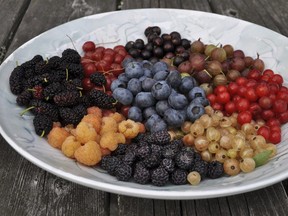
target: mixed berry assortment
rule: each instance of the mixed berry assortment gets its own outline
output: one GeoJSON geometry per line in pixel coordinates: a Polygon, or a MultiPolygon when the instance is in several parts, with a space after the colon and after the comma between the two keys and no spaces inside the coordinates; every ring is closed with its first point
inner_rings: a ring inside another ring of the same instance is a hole
{"type": "Polygon", "coordinates": [[[19,106],[25,107],[21,115],[25,114],[29,111],[35,115],[33,122],[36,134],[46,138],[50,145],[61,150],[64,155],[88,166],[99,166],[121,181],[133,181],[140,184],[152,184],[156,186],[162,186],[169,183],[179,185],[188,183],[196,185],[205,178],[218,178],[224,175],[236,175],[240,172],[249,172],[264,164],[278,152],[275,144],[281,142],[281,125],[288,122],[288,90],[283,84],[283,78],[269,69],[264,70],[265,66],[258,54],[255,59],[245,55],[242,50],[235,50],[230,44],[222,45],[205,44],[199,39],[192,42],[177,32],[163,33],[157,25],[144,29],[145,40],[140,38],[111,48],[96,45],[93,41],[86,41],[82,47],[84,53],[82,57],[73,49],[65,49],[61,56],[53,56],[45,61],[41,55],[36,55],[30,60],[16,67],[12,72],[9,79],[11,92],[17,96],[16,101],[19,106]]]}

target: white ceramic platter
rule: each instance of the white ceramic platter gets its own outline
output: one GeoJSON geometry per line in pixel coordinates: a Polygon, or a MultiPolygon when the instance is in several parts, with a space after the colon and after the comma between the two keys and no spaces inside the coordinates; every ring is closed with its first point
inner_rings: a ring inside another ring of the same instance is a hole
{"type": "Polygon", "coordinates": [[[270,30],[251,23],[228,17],[207,13],[188,10],[160,9],[140,9],[106,13],[82,18],[54,28],[34,38],[20,47],[4,61],[0,67],[0,80],[1,84],[0,95],[0,114],[1,134],[16,151],[31,162],[47,171],[63,178],[89,187],[114,193],[140,197],[163,199],[196,199],[218,197],[241,193],[265,187],[283,180],[288,177],[288,124],[282,126],[282,142],[277,146],[279,154],[267,164],[248,174],[240,174],[234,177],[224,177],[214,180],[205,180],[198,186],[189,185],[157,187],[150,185],[143,185],[127,182],[121,182],[110,176],[100,169],[95,169],[83,166],[66,157],[58,150],[51,147],[46,141],[35,134],[32,124],[32,117],[26,116],[22,117],[18,114],[23,110],[15,103],[15,96],[9,91],[9,77],[11,72],[16,65],[16,61],[20,64],[30,59],[37,54],[47,57],[60,54],[67,47],[73,48],[70,37],[78,50],[82,55],[81,46],[86,40],[93,40],[98,44],[105,43],[105,47],[113,47],[119,44],[125,45],[127,41],[145,37],[143,32],[148,26],[157,25],[161,27],[162,32],[169,33],[176,30],[184,37],[193,41],[199,38],[205,43],[222,44],[231,44],[236,49],[242,49],[246,54],[255,58],[258,52],[266,64],[266,68],[270,68],[281,74],[284,78],[287,87],[288,79],[288,38],[270,30]]]}

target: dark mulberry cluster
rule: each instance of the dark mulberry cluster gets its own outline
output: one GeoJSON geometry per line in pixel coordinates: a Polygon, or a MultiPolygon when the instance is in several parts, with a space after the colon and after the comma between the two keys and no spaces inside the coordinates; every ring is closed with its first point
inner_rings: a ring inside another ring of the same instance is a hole
{"type": "Polygon", "coordinates": [[[82,104],[89,104],[91,102],[83,103],[82,94],[82,87],[83,69],[80,63],[81,57],[75,50],[69,49],[63,50],[62,57],[56,56],[44,60],[42,56],[38,55],[34,56],[31,60],[25,62],[14,69],[9,77],[9,81],[11,92],[17,96],[16,100],[17,104],[26,108],[22,113],[22,115],[28,111],[31,111],[35,116],[34,125],[36,133],[41,136],[48,134],[52,128],[51,122],[59,122],[64,126],[68,124],[78,124],[85,114],[87,114],[87,107],[82,104]]]}
{"type": "Polygon", "coordinates": [[[223,174],[223,165],[219,162],[215,161],[211,162],[207,162],[202,159],[200,154],[190,147],[184,145],[181,139],[170,141],[171,138],[167,130],[151,133],[146,133],[140,134],[132,140],[132,143],[128,144],[119,145],[117,149],[108,156],[104,156],[101,162],[100,166],[110,174],[114,176],[121,181],[133,181],[140,184],[150,184],[157,186],[163,186],[167,184],[181,185],[188,184],[187,177],[190,172],[195,171],[201,175],[201,179],[208,178],[220,178],[223,174]]]}

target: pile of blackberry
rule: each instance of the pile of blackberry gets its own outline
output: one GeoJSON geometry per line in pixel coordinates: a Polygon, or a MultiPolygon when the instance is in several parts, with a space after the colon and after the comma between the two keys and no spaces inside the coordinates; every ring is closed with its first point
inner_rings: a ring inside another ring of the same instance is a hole
{"type": "Polygon", "coordinates": [[[157,186],[163,186],[170,183],[176,185],[188,184],[187,176],[191,171],[196,171],[201,175],[201,179],[208,178],[220,178],[223,174],[223,166],[219,161],[207,162],[201,159],[201,155],[192,148],[184,145],[181,139],[170,141],[170,136],[167,130],[153,133],[148,133],[140,134],[135,138],[133,139],[131,144],[120,144],[116,150],[109,155],[103,157],[101,161],[100,166],[110,174],[114,176],[121,181],[132,181],[141,184],[150,184],[157,186]]]}
{"type": "MultiPolygon", "coordinates": [[[[84,72],[81,63],[80,64],[81,58],[77,51],[68,48],[63,51],[61,57],[55,56],[45,60],[39,55],[34,56],[32,59],[14,68],[9,78],[10,89],[13,94],[17,96],[16,100],[17,104],[27,108],[21,113],[24,114],[29,110],[36,116],[33,122],[36,134],[40,136],[44,136],[48,134],[52,128],[53,122],[60,122],[63,127],[69,124],[77,125],[86,113],[87,115],[87,108],[92,105],[96,105],[102,108],[112,108],[116,102],[113,98],[97,90],[90,92],[92,94],[84,95],[82,91],[82,80],[84,76],[84,72]]],[[[103,76],[97,79],[103,80],[103,76]]]]}
{"type": "Polygon", "coordinates": [[[161,31],[160,27],[156,26],[151,26],[145,29],[144,33],[147,39],[147,44],[141,39],[137,39],[134,41],[130,41],[126,43],[125,47],[128,53],[134,58],[138,60],[148,60],[152,62],[156,62],[160,59],[165,58],[169,58],[169,59],[173,58],[173,64],[177,67],[184,61],[189,59],[190,53],[189,55],[191,45],[191,41],[185,38],[181,37],[180,33],[175,31],[168,34],[164,32],[161,36],[161,31]]]}

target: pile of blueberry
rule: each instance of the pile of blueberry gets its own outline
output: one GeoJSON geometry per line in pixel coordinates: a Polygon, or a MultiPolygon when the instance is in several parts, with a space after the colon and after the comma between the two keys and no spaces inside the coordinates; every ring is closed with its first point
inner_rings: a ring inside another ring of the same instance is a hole
{"type": "Polygon", "coordinates": [[[131,106],[128,113],[128,118],[135,121],[144,122],[147,130],[154,132],[168,129],[170,127],[179,127],[187,120],[194,122],[198,118],[205,113],[204,107],[208,105],[209,103],[205,96],[203,89],[199,87],[196,81],[193,77],[184,75],[174,69],[170,69],[166,63],[161,61],[157,62],[154,64],[146,60],[139,62],[136,61],[132,58],[127,58],[123,63],[125,70],[125,72],[119,75],[117,79],[112,82],[111,89],[113,93],[113,97],[122,105],[131,106]]]}

